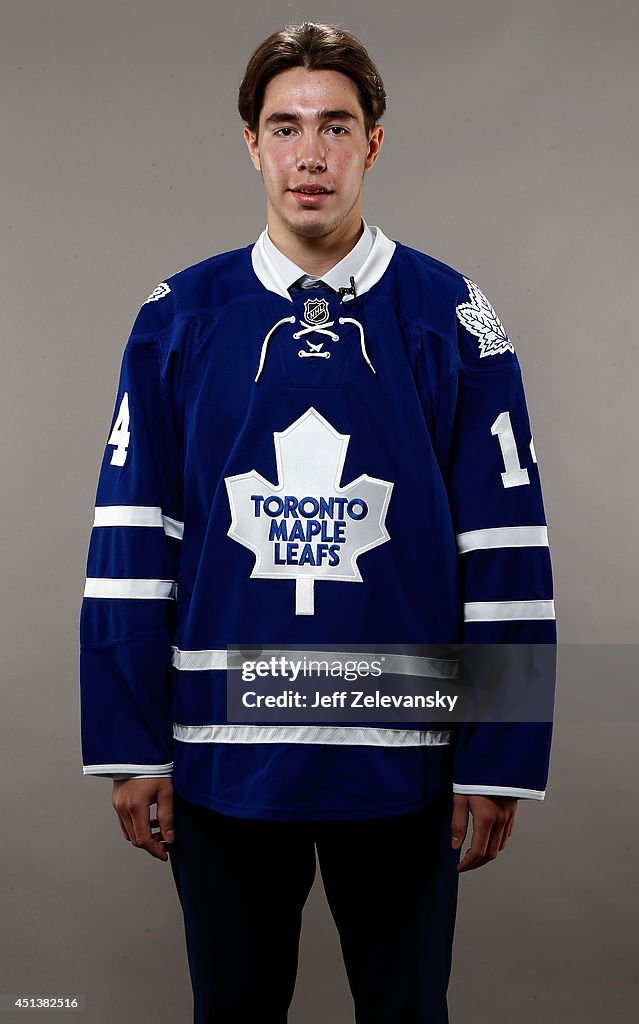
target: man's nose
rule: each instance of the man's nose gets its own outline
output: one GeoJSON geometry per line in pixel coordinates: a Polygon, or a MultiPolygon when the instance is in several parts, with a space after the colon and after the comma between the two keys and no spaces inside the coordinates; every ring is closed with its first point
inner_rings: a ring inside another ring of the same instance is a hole
{"type": "Polygon", "coordinates": [[[297,158],[297,163],[299,168],[303,168],[319,170],[323,169],[326,165],[326,158],[319,140],[307,139],[300,142],[297,158]]]}

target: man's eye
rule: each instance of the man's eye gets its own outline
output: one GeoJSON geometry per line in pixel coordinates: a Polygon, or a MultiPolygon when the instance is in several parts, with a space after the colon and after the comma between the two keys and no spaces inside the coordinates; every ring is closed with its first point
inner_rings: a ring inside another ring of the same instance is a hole
{"type": "MultiPolygon", "coordinates": [[[[331,132],[345,133],[348,131],[342,126],[338,126],[334,125],[329,128],[330,133],[331,132]]],[[[290,127],[283,127],[274,131],[276,135],[285,132],[291,132],[295,130],[290,127]]],[[[289,135],[285,135],[286,138],[290,137],[289,135]]]]}

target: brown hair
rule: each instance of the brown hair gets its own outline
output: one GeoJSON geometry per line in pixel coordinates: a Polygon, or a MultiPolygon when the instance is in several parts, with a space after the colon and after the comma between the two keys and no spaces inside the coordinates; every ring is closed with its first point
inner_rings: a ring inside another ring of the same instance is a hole
{"type": "Polygon", "coordinates": [[[249,59],[239,88],[238,103],[239,113],[251,131],[257,136],[259,117],[267,84],[275,75],[287,69],[300,66],[309,70],[331,69],[349,76],[357,88],[367,136],[386,110],[386,94],[381,76],[363,44],[353,35],[337,26],[304,21],[301,25],[288,25],[271,35],[260,44],[249,59]]]}

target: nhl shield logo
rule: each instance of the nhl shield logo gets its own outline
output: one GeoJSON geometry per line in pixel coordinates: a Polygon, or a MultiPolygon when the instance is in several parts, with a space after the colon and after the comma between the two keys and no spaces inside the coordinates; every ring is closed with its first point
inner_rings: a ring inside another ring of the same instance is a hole
{"type": "Polygon", "coordinates": [[[322,325],[328,321],[330,314],[327,300],[324,298],[307,299],[304,304],[304,318],[306,323],[314,325],[322,325]]]}

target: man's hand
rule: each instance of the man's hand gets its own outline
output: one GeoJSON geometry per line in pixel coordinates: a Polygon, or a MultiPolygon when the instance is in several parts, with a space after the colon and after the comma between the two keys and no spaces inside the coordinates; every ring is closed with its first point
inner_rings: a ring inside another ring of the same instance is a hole
{"type": "Polygon", "coordinates": [[[473,819],[473,828],[471,845],[457,867],[458,873],[479,867],[496,858],[497,854],[504,848],[513,828],[518,802],[517,798],[507,797],[467,796],[455,794],[452,822],[452,845],[455,850],[462,845],[467,831],[469,809],[473,819]]]}
{"type": "Polygon", "coordinates": [[[163,844],[173,842],[173,790],[171,778],[151,778],[149,779],[128,779],[113,782],[112,804],[118,816],[120,826],[124,837],[134,845],[144,849],[152,856],[164,861],[168,860],[168,854],[163,844]],[[151,819],[149,809],[152,804],[157,804],[157,818],[151,819]]]}

